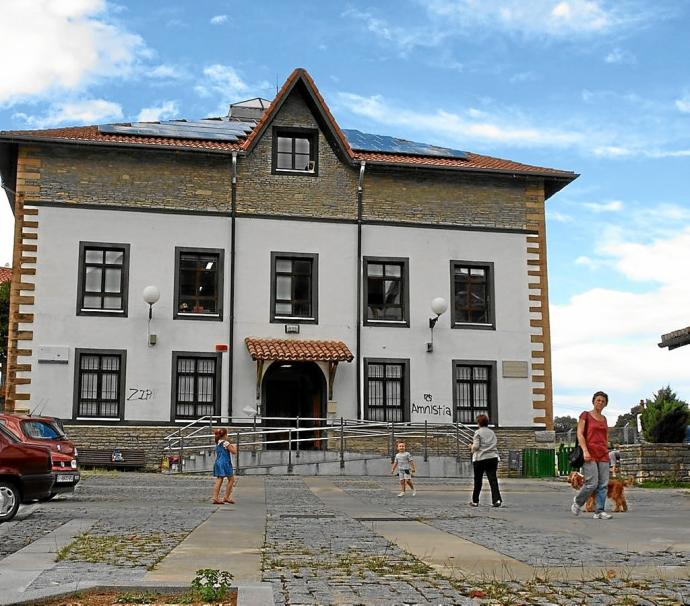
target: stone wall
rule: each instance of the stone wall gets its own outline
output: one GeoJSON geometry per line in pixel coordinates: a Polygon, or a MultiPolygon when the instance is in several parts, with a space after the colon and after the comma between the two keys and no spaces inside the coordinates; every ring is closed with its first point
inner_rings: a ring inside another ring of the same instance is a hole
{"type": "Polygon", "coordinates": [[[57,146],[23,146],[22,149],[33,163],[33,172],[26,176],[27,202],[35,201],[182,210],[230,212],[230,185],[231,159],[227,156],[216,156],[197,153],[175,153],[146,150],[130,150],[57,146]]]}
{"type": "MultiPolygon", "coordinates": [[[[65,423],[64,426],[68,437],[76,444],[77,448],[126,449],[143,449],[146,453],[146,467],[150,470],[156,470],[160,468],[166,442],[164,438],[176,431],[177,427],[169,425],[151,426],[86,425],[65,423]]],[[[509,451],[521,451],[525,448],[554,448],[553,440],[543,441],[552,436],[552,432],[540,431],[529,429],[496,429],[501,460],[499,467],[499,476],[520,475],[520,470],[509,471],[509,451]]],[[[427,456],[456,456],[460,452],[460,462],[470,462],[470,454],[467,438],[460,436],[459,445],[455,434],[449,433],[444,436],[428,436],[427,445],[427,456]]],[[[344,446],[346,452],[390,454],[390,436],[383,435],[374,437],[358,438],[346,438],[344,446]]],[[[421,461],[424,455],[424,438],[421,434],[415,437],[405,436],[407,450],[421,461]]],[[[325,431],[329,437],[326,449],[337,452],[340,447],[339,432],[335,429],[325,431]]],[[[228,427],[229,432],[251,432],[251,427],[228,427]]],[[[240,443],[250,441],[251,437],[240,434],[240,443]]]]}
{"type": "Polygon", "coordinates": [[[690,444],[652,443],[620,445],[621,459],[621,467],[620,474],[624,477],[634,477],[636,481],[681,481],[690,482],[690,444]]]}

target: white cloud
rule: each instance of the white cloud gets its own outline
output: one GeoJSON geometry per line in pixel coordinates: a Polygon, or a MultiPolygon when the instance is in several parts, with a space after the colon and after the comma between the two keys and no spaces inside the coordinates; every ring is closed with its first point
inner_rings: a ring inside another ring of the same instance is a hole
{"type": "Polygon", "coordinates": [[[108,6],[105,0],[80,0],[69,2],[62,0],[3,0],[0,24],[0,56],[5,57],[0,82],[0,104],[12,104],[35,95],[48,95],[57,90],[78,90],[94,78],[127,76],[133,71],[138,59],[146,50],[142,39],[108,22],[108,6]]]}
{"type": "MultiPolygon", "coordinates": [[[[690,298],[690,282],[682,268],[690,267],[690,226],[686,226],[672,237],[653,241],[647,244],[625,240],[606,242],[599,251],[623,277],[646,284],[649,289],[643,292],[630,292],[605,288],[593,288],[575,296],[565,305],[551,305],[553,360],[555,395],[554,401],[567,403],[569,394],[605,389],[625,412],[642,397],[647,397],[663,385],[670,384],[683,396],[690,397],[690,347],[670,352],[657,346],[660,335],[688,325],[687,302],[690,298]]],[[[588,405],[589,398],[580,403],[580,411],[588,405]]]]}
{"type": "Polygon", "coordinates": [[[604,59],[606,63],[613,64],[630,64],[635,63],[636,60],[634,55],[629,52],[619,48],[615,48],[606,55],[604,59]]]}
{"type": "Polygon", "coordinates": [[[160,79],[179,79],[185,77],[184,71],[178,67],[166,64],[161,64],[146,72],[149,77],[160,79]]]}
{"type": "Polygon", "coordinates": [[[690,93],[686,93],[683,97],[675,101],[675,106],[680,112],[685,113],[690,113],[690,93]]]}
{"type": "Polygon", "coordinates": [[[144,122],[155,122],[174,118],[179,115],[179,105],[174,101],[166,101],[157,106],[145,108],[143,108],[137,116],[137,121],[144,122]]]}
{"type": "Polygon", "coordinates": [[[233,99],[241,95],[247,94],[250,90],[250,86],[246,83],[233,67],[219,64],[214,64],[207,67],[203,70],[204,79],[195,87],[196,92],[201,96],[206,97],[214,95],[222,95],[224,99],[233,99]]]}
{"type": "Polygon", "coordinates": [[[548,210],[546,214],[548,220],[564,223],[571,222],[574,220],[574,217],[561,212],[548,210]]]}
{"type": "Polygon", "coordinates": [[[527,119],[506,114],[493,116],[486,112],[470,108],[461,113],[453,113],[443,110],[419,112],[396,107],[386,102],[380,94],[367,97],[343,92],[338,94],[337,101],[352,113],[368,118],[382,125],[409,128],[412,123],[423,134],[433,133],[438,138],[445,139],[451,146],[453,141],[499,143],[527,147],[538,146],[571,147],[582,143],[582,137],[580,133],[554,129],[535,127],[529,124],[527,119]]]}
{"type": "Polygon", "coordinates": [[[209,20],[212,25],[220,25],[226,23],[228,20],[228,15],[223,14],[221,15],[217,15],[213,17],[209,20]]]}
{"type": "Polygon", "coordinates": [[[596,203],[592,202],[588,203],[583,203],[582,207],[583,206],[596,213],[617,212],[623,210],[624,205],[621,201],[617,200],[607,202],[601,203],[596,203]]]}
{"type": "Polygon", "coordinates": [[[642,20],[645,16],[641,10],[624,12],[626,5],[600,0],[532,0],[528,2],[520,0],[424,0],[424,4],[431,15],[444,22],[454,24],[458,29],[469,33],[480,28],[487,30],[493,29],[525,35],[539,35],[557,38],[561,38],[579,35],[603,34],[642,20]]]}
{"type": "Polygon", "coordinates": [[[120,119],[124,116],[120,104],[100,99],[85,99],[87,100],[59,102],[52,104],[47,113],[41,116],[33,116],[22,113],[16,113],[12,117],[23,120],[30,128],[45,128],[66,125],[74,125],[95,124],[120,119]]]}

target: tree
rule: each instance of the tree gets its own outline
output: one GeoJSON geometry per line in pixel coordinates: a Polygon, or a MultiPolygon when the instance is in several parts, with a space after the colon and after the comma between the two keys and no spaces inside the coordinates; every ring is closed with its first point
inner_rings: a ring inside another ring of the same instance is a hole
{"type": "Polygon", "coordinates": [[[660,443],[679,443],[684,441],[690,417],[690,411],[686,402],[678,399],[676,394],[668,386],[660,389],[655,395],[653,400],[647,399],[641,415],[641,421],[644,438],[649,442],[660,443]]]}
{"type": "Polygon", "coordinates": [[[630,412],[618,416],[617,421],[616,419],[615,427],[625,427],[629,423],[632,427],[636,427],[637,421],[637,415],[642,412],[642,405],[636,405],[631,408],[630,412]]]}
{"type": "Polygon", "coordinates": [[[558,417],[554,417],[554,430],[559,433],[566,432],[576,429],[578,423],[577,419],[570,416],[560,416],[558,417]]]}

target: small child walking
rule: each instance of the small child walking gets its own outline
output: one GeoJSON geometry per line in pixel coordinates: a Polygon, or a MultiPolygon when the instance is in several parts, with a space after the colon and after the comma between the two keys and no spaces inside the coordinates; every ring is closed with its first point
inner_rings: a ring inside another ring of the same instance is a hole
{"type": "Polygon", "coordinates": [[[411,475],[416,472],[415,463],[410,453],[406,451],[406,446],[405,442],[398,442],[397,447],[397,452],[392,467],[392,473],[397,471],[400,483],[401,492],[396,496],[403,497],[407,486],[411,489],[413,497],[417,494],[412,482],[411,475]]]}
{"type": "Polygon", "coordinates": [[[214,481],[212,503],[219,505],[225,503],[234,504],[235,502],[231,495],[233,487],[235,482],[235,478],[231,455],[237,453],[236,447],[227,440],[227,429],[223,428],[219,428],[214,431],[214,436],[216,444],[215,452],[216,456],[213,469],[214,481]],[[224,478],[227,480],[224,495],[224,499],[220,501],[220,493],[224,478]]]}

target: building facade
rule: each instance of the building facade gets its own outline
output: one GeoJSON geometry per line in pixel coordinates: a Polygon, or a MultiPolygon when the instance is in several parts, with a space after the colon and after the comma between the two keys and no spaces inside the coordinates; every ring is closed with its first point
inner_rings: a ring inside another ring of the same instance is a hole
{"type": "Polygon", "coordinates": [[[232,416],[237,423],[252,418],[254,410],[265,417],[342,417],[387,421],[472,422],[484,411],[499,428],[552,428],[552,407],[544,201],[578,176],[573,173],[339,129],[307,71],[296,69],[271,103],[259,99],[233,106],[230,118],[192,123],[133,124],[0,133],[0,172],[16,216],[6,408],[27,408],[85,424],[180,424],[207,415],[232,416]],[[441,296],[449,308],[438,317],[429,305],[441,296]]]}

